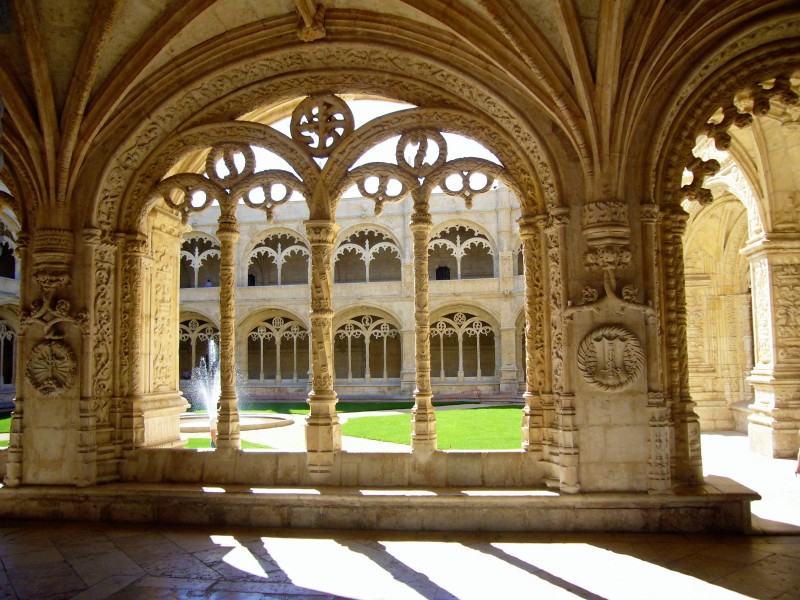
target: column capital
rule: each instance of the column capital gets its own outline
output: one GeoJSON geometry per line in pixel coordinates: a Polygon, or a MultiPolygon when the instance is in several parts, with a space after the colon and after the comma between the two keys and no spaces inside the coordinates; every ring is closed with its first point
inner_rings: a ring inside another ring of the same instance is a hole
{"type": "Polygon", "coordinates": [[[640,204],[640,218],[643,224],[657,224],[661,220],[662,216],[660,209],[657,205],[648,203],[648,204],[640,204]]]}
{"type": "Polygon", "coordinates": [[[320,220],[305,220],[304,224],[310,244],[332,244],[335,240],[336,235],[340,227],[334,221],[320,220]]]}
{"type": "Polygon", "coordinates": [[[754,239],[748,241],[747,245],[739,251],[740,253],[751,260],[765,255],[772,256],[781,254],[786,255],[795,255],[800,254],[800,233],[763,233],[754,239]]]}
{"type": "Polygon", "coordinates": [[[517,220],[519,227],[519,232],[521,237],[533,236],[540,232],[546,225],[549,217],[546,213],[528,217],[522,217],[517,220]]]}

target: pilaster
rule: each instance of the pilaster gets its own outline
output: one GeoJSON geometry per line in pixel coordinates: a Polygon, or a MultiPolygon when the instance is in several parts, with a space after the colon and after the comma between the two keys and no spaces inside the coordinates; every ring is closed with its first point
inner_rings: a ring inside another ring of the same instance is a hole
{"type": "Polygon", "coordinates": [[[800,320],[797,315],[800,311],[800,233],[767,234],[752,243],[743,251],[750,261],[751,269],[755,347],[755,365],[747,382],[753,385],[755,399],[752,405],[748,428],[751,450],[761,455],[779,458],[793,458],[797,456],[800,440],[797,433],[800,428],[800,320]]]}

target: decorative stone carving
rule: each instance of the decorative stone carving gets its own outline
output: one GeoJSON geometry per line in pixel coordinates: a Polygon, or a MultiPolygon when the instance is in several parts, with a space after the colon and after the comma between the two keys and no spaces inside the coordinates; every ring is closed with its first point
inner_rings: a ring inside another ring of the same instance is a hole
{"type": "Polygon", "coordinates": [[[774,311],[775,315],[776,334],[779,342],[777,352],[779,361],[800,361],[800,264],[780,264],[775,266],[773,278],[775,285],[774,311]]]}
{"type": "Polygon", "coordinates": [[[303,100],[293,111],[290,124],[292,138],[302,144],[306,145],[312,156],[319,158],[328,157],[344,137],[353,132],[355,127],[352,112],[345,102],[337,96],[330,94],[318,96],[312,96],[303,100]]]}
{"type": "Polygon", "coordinates": [[[326,32],[324,24],[325,12],[325,7],[310,0],[300,0],[298,3],[298,11],[301,17],[297,33],[299,39],[305,42],[311,42],[326,37],[326,32]],[[312,13],[312,5],[314,8],[312,13]]]}
{"type": "Polygon", "coordinates": [[[634,385],[640,377],[644,366],[644,352],[639,341],[633,333],[621,326],[610,325],[598,328],[586,335],[579,346],[577,355],[578,369],[589,384],[604,391],[621,391],[634,385]]]}
{"type": "Polygon", "coordinates": [[[767,258],[765,257],[751,262],[753,285],[753,309],[755,314],[756,356],[757,363],[764,365],[772,363],[773,359],[773,349],[772,328],[770,322],[772,311],[770,296],[768,265],[767,258]]]}
{"type": "Polygon", "coordinates": [[[630,228],[628,222],[628,207],[626,203],[617,201],[603,201],[588,204],[584,206],[583,219],[583,232],[589,249],[584,255],[584,262],[587,269],[591,271],[601,270],[604,274],[604,284],[608,294],[613,294],[615,290],[615,271],[629,265],[631,258],[631,252],[628,246],[630,235],[630,228]]]}
{"type": "Polygon", "coordinates": [[[70,388],[74,384],[77,373],[77,361],[74,351],[65,343],[59,340],[43,340],[33,347],[28,357],[26,371],[26,376],[29,382],[38,392],[47,397],[57,397],[70,388]]]}
{"type": "Polygon", "coordinates": [[[598,300],[599,294],[598,289],[588,285],[583,288],[582,292],[583,302],[585,304],[590,304],[598,300]]]}
{"type": "Polygon", "coordinates": [[[622,297],[624,301],[628,302],[633,303],[637,302],[639,289],[634,284],[628,284],[623,287],[622,292],[622,297]]]}
{"type": "Polygon", "coordinates": [[[691,182],[681,187],[681,193],[690,200],[697,201],[702,205],[707,205],[713,201],[713,197],[711,191],[703,187],[704,182],[706,177],[717,173],[720,168],[720,162],[714,159],[704,160],[701,158],[696,158],[685,168],[693,174],[693,178],[691,182]]]}

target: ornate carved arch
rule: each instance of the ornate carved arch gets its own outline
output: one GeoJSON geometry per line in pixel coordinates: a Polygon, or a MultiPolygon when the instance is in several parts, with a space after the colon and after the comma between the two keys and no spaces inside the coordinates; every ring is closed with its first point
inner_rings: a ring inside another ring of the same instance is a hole
{"type": "MultiPolygon", "coordinates": [[[[139,114],[151,115],[150,119],[141,123],[135,131],[128,132],[126,140],[119,139],[115,145],[124,149],[104,169],[83,183],[88,188],[99,182],[102,187],[96,191],[82,190],[82,196],[96,198],[96,211],[88,211],[101,227],[119,221],[120,229],[131,229],[131,212],[127,207],[125,190],[132,187],[134,173],[153,150],[184,123],[223,116],[229,118],[245,113],[264,103],[265,98],[275,101],[305,94],[321,85],[344,92],[357,92],[384,96],[388,79],[395,83],[391,89],[402,89],[407,101],[443,105],[445,98],[450,105],[477,106],[505,132],[508,138],[528,164],[526,177],[541,184],[541,192],[530,201],[558,205],[555,172],[548,153],[522,112],[495,91],[486,89],[484,82],[475,80],[472,73],[442,70],[441,63],[410,53],[398,64],[396,50],[376,48],[367,53],[344,44],[326,44],[324,50],[317,45],[286,49],[263,59],[244,61],[228,70],[221,69],[211,79],[170,91],[173,97],[163,96],[151,101],[161,104],[140,107],[139,114]],[[319,65],[319,72],[309,69],[300,74],[291,72],[300,57],[305,57],[304,66],[319,65]],[[385,63],[386,69],[380,73],[380,83],[375,80],[375,65],[385,63]]],[[[538,184],[527,186],[539,190],[538,184]]]]}
{"type": "MultiPolygon", "coordinates": [[[[729,106],[736,93],[787,72],[791,73],[800,68],[800,44],[789,44],[783,40],[761,46],[720,66],[733,50],[729,48],[704,66],[683,88],[665,119],[653,145],[653,169],[650,173],[649,189],[656,204],[663,207],[676,206],[686,194],[680,191],[683,172],[693,157],[692,151],[699,135],[707,131],[709,118],[722,106],[729,106]]],[[[799,22],[788,20],[780,23],[779,29],[783,29],[799,22]]]]}
{"type": "Polygon", "coordinates": [[[259,146],[275,153],[288,162],[311,189],[316,185],[318,169],[312,158],[306,153],[301,145],[271,127],[256,123],[233,121],[199,126],[179,133],[159,146],[147,159],[138,171],[134,182],[125,194],[123,203],[127,210],[124,220],[136,229],[140,228],[147,213],[155,200],[151,192],[154,186],[178,159],[191,151],[230,143],[259,146]]]}

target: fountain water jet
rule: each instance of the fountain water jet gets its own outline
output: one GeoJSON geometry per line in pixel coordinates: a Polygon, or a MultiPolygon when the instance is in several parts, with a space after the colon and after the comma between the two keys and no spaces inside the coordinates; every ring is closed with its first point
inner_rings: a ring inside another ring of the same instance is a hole
{"type": "Polygon", "coordinates": [[[207,362],[204,356],[200,358],[199,366],[193,370],[192,387],[195,396],[206,408],[209,420],[209,429],[213,448],[216,446],[217,430],[217,406],[221,393],[220,370],[218,350],[214,339],[208,339],[207,362]]]}
{"type": "MultiPolygon", "coordinates": [[[[205,408],[208,415],[208,429],[210,433],[212,447],[216,447],[217,433],[218,404],[221,392],[219,352],[216,342],[212,339],[208,339],[207,357],[200,357],[199,366],[192,370],[192,376],[188,390],[190,399],[196,408],[205,408]]],[[[260,415],[254,416],[240,417],[240,426],[242,431],[272,428],[291,425],[294,419],[276,415],[260,415]]],[[[181,431],[185,433],[205,431],[204,427],[198,427],[191,423],[192,419],[181,417],[181,431]]],[[[236,375],[237,396],[241,405],[245,399],[242,389],[245,382],[242,374],[237,367],[236,375]]]]}

